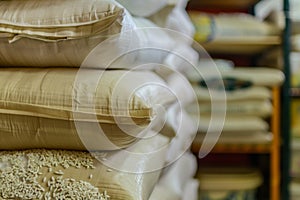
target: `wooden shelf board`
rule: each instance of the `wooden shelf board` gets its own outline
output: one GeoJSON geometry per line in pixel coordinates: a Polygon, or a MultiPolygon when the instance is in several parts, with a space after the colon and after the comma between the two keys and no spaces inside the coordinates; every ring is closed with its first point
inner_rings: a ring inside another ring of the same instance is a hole
{"type": "Polygon", "coordinates": [[[258,2],[258,0],[219,0],[190,0],[189,3],[189,7],[194,8],[212,8],[216,9],[221,8],[226,9],[226,8],[230,9],[235,8],[248,8],[252,5],[258,2]]]}
{"type": "MultiPolygon", "coordinates": [[[[259,144],[248,144],[246,145],[242,144],[236,145],[238,144],[216,144],[214,148],[211,153],[234,153],[239,154],[237,153],[246,154],[252,154],[250,153],[257,154],[263,154],[270,153],[270,145],[263,144],[257,145],[259,144]]],[[[198,146],[193,144],[192,146],[192,150],[193,152],[197,152],[199,151],[199,147],[198,146]]]]}
{"type": "MultiPolygon", "coordinates": [[[[270,153],[271,151],[271,142],[269,143],[251,144],[239,143],[241,144],[233,143],[217,143],[214,147],[212,151],[212,153],[241,153],[243,154],[248,153],[261,154],[270,153]]],[[[202,145],[202,140],[200,139],[196,136],[196,138],[195,138],[191,148],[194,153],[200,152],[199,151],[202,145]]]]}

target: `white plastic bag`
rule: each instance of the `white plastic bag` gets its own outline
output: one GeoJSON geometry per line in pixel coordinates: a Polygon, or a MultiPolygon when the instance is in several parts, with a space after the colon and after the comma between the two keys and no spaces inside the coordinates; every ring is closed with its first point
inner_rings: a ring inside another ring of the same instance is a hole
{"type": "Polygon", "coordinates": [[[121,4],[132,14],[137,16],[146,17],[151,15],[155,13],[161,9],[166,5],[168,1],[166,0],[116,0],[121,4]]]}

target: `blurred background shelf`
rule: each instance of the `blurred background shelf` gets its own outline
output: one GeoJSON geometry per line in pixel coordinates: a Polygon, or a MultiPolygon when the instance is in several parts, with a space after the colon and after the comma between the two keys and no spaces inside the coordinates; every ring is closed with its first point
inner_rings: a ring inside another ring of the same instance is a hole
{"type": "MultiPolygon", "coordinates": [[[[190,0],[188,7],[197,32],[194,39],[215,59],[231,58],[235,66],[261,66],[257,61],[258,57],[265,53],[278,49],[283,49],[287,42],[286,37],[282,37],[286,32],[274,22],[262,19],[263,14],[261,13],[265,0],[244,0],[246,1],[234,0],[225,1],[217,0],[190,0]],[[235,16],[241,17],[241,21],[235,20],[235,16]],[[248,28],[252,27],[262,31],[256,31],[248,28]],[[259,17],[253,15],[256,11],[259,17]],[[229,21],[223,23],[225,19],[229,19],[229,21]],[[240,15],[236,15],[236,12],[240,12],[240,15]],[[227,13],[232,15],[228,17],[227,13]]],[[[286,115],[281,115],[281,87],[276,87],[272,89],[272,100],[273,112],[268,120],[270,127],[269,132],[272,132],[272,138],[265,141],[260,141],[255,143],[235,142],[223,142],[219,141],[212,150],[210,156],[216,156],[216,160],[221,162],[216,166],[229,165],[227,164],[236,165],[228,160],[237,155],[248,157],[252,157],[254,153],[258,158],[252,165],[261,169],[264,171],[264,183],[256,199],[263,200],[268,199],[273,200],[277,200],[281,199],[281,166],[281,148],[283,144],[281,139],[282,135],[280,128],[281,122],[280,117],[286,115]],[[267,169],[258,161],[262,158],[266,163],[267,169]],[[221,158],[217,155],[221,155],[222,159],[221,158]]],[[[202,138],[197,135],[192,146],[192,152],[198,153],[202,144],[202,138]]],[[[199,159],[200,167],[207,161],[199,159]]],[[[286,60],[286,56],[280,53],[281,59],[286,60]]],[[[268,13],[272,12],[268,7],[268,13]]],[[[270,67],[277,68],[277,66],[271,66],[270,67]]],[[[284,198],[283,200],[289,200],[284,198]]]]}

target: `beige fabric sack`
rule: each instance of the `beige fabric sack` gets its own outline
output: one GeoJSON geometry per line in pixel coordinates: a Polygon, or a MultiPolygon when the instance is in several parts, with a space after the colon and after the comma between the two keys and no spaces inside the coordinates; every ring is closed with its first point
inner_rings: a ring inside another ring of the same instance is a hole
{"type": "Polygon", "coordinates": [[[243,132],[250,131],[267,131],[269,128],[269,124],[261,118],[260,117],[252,116],[246,116],[242,115],[238,116],[239,115],[233,116],[227,115],[225,119],[223,116],[213,115],[215,116],[205,115],[200,116],[198,115],[191,115],[192,118],[196,121],[200,121],[200,123],[198,129],[199,132],[206,132],[210,129],[210,132],[215,131],[219,131],[221,125],[222,129],[222,132],[240,132],[245,131],[243,132]]]}
{"type": "MultiPolygon", "coordinates": [[[[219,73],[220,71],[220,76],[222,76],[222,78],[231,78],[238,80],[245,81],[250,81],[252,85],[259,86],[272,87],[276,86],[280,86],[283,82],[285,78],[285,77],[282,71],[278,69],[269,68],[265,67],[235,67],[234,69],[224,70],[218,70],[219,73]]],[[[193,83],[197,83],[202,80],[203,80],[198,73],[194,73],[196,72],[191,70],[186,73],[186,74],[189,80],[193,83]]],[[[203,74],[201,75],[205,77],[205,76],[213,78],[221,78],[216,76],[216,72],[213,70],[199,68],[199,69],[203,74]]],[[[212,60],[210,64],[213,64],[212,60]]]]}
{"type": "Polygon", "coordinates": [[[208,40],[227,39],[234,38],[255,37],[272,36],[279,35],[281,30],[276,25],[266,21],[261,21],[256,17],[252,15],[240,12],[228,13],[225,12],[216,14],[211,14],[207,12],[191,11],[189,13],[191,19],[195,26],[196,31],[195,35],[195,39],[200,42],[203,42],[203,39],[208,40]]]}
{"type": "Polygon", "coordinates": [[[200,114],[204,114],[205,115],[210,114],[213,112],[218,113],[222,113],[226,111],[226,114],[229,115],[234,116],[238,115],[251,116],[256,116],[265,118],[271,116],[273,107],[272,106],[272,102],[268,99],[258,99],[254,100],[248,100],[234,101],[230,101],[226,102],[226,107],[224,104],[220,103],[214,103],[212,108],[212,102],[194,102],[187,106],[186,107],[187,112],[193,114],[197,114],[200,110],[200,114]]]}
{"type": "Polygon", "coordinates": [[[197,97],[199,102],[221,102],[230,101],[234,101],[249,100],[249,99],[253,100],[270,99],[272,96],[270,89],[266,87],[257,86],[253,86],[246,88],[238,89],[231,91],[226,92],[225,90],[216,88],[213,88],[214,86],[208,89],[207,87],[203,87],[198,85],[193,85],[193,88],[197,97]]]}
{"type": "MultiPolygon", "coordinates": [[[[4,151],[0,152],[0,199],[68,199],[72,197],[74,199],[96,199],[105,200],[107,196],[114,200],[122,200],[126,199],[135,200],[148,199],[154,186],[158,179],[164,163],[165,151],[162,151],[154,156],[139,156],[138,159],[134,157],[124,157],[123,160],[124,165],[134,163],[139,169],[134,173],[129,173],[111,168],[93,157],[90,153],[78,151],[48,150],[28,150],[24,151],[4,151]],[[154,162],[159,167],[156,171],[147,172],[148,166],[154,162]]],[[[138,143],[131,148],[133,152],[142,154],[155,151],[167,144],[168,139],[160,135],[156,136],[138,143]]],[[[99,157],[109,159],[110,153],[94,153],[99,157]]],[[[123,152],[115,152],[118,154],[123,152]]]]}
{"type": "Polygon", "coordinates": [[[296,34],[291,37],[292,43],[291,41],[292,46],[292,50],[298,52],[300,51],[300,34],[296,34]]]}
{"type": "MultiPolygon", "coordinates": [[[[131,29],[134,25],[130,18],[119,4],[112,0],[29,0],[20,1],[16,0],[0,1],[0,66],[7,66],[47,67],[53,66],[68,67],[78,67],[92,50],[100,43],[106,39],[112,36],[131,29]]],[[[115,51],[121,48],[126,49],[127,45],[129,46],[130,40],[129,36],[121,33],[120,40],[113,44],[115,51]]]]}
{"type": "Polygon", "coordinates": [[[148,128],[147,125],[139,125],[139,127],[134,127],[136,126],[122,124],[120,129],[116,124],[81,121],[76,123],[72,120],[49,119],[49,118],[29,116],[9,114],[0,114],[0,149],[11,150],[16,150],[38,148],[56,149],[75,150],[87,150],[85,149],[94,150],[106,150],[124,148],[129,146],[139,139],[133,135],[139,135],[142,130],[147,132],[148,128]],[[104,134],[101,134],[100,130],[92,128],[99,125],[104,134]],[[81,131],[76,129],[76,125],[85,129],[81,131]]]}
{"type": "Polygon", "coordinates": [[[198,178],[200,183],[199,196],[200,199],[225,199],[233,197],[233,198],[237,198],[241,197],[242,200],[246,196],[252,197],[253,193],[263,182],[263,178],[262,174],[258,169],[242,167],[221,167],[217,166],[219,167],[202,168],[198,173],[196,177],[198,178]]]}
{"type": "Polygon", "coordinates": [[[0,116],[1,120],[0,127],[0,147],[5,149],[65,147],[71,149],[84,149],[78,138],[86,139],[85,144],[92,149],[103,150],[116,149],[116,145],[120,147],[125,147],[134,141],[145,128],[155,122],[159,106],[166,106],[176,98],[170,93],[164,81],[155,74],[148,71],[133,71],[111,70],[107,71],[95,70],[80,70],[73,68],[53,68],[49,69],[35,68],[7,68],[0,70],[0,116]],[[104,133],[99,132],[101,127],[104,133]],[[57,138],[62,140],[56,142],[57,138]]]}

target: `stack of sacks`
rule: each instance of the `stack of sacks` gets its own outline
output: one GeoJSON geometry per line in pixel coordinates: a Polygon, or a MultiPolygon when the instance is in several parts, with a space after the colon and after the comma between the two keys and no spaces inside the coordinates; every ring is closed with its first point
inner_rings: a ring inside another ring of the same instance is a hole
{"type": "Polygon", "coordinates": [[[155,1],[157,0],[146,1],[118,0],[132,15],[135,23],[138,28],[137,32],[141,41],[148,47],[139,52],[136,62],[139,65],[146,63],[151,63],[162,64],[155,67],[154,71],[165,80],[176,96],[178,101],[169,107],[167,111],[166,122],[161,130],[162,125],[151,128],[156,131],[160,130],[161,133],[169,137],[175,137],[171,140],[166,157],[166,163],[169,167],[164,170],[150,198],[151,199],[197,199],[198,182],[193,177],[197,167],[197,163],[194,156],[189,151],[190,146],[194,138],[197,131],[197,126],[184,110],[185,105],[191,103],[196,97],[188,80],[183,76],[182,72],[197,65],[198,61],[198,53],[191,47],[193,42],[194,28],[185,10],[187,0],[172,1],[155,1]],[[187,169],[190,173],[185,173],[187,169]]]}
{"type": "MultiPolygon", "coordinates": [[[[289,11],[287,16],[285,16],[283,6],[281,1],[279,7],[270,15],[272,22],[277,23],[280,28],[281,26],[281,32],[285,35],[284,31],[285,25],[285,17],[289,18],[291,30],[289,34],[286,34],[287,38],[283,38],[283,40],[289,41],[291,46],[289,51],[291,51],[290,56],[291,67],[295,69],[295,73],[299,73],[299,69],[300,43],[300,12],[299,14],[300,6],[300,0],[289,0],[289,11]],[[292,65],[296,65],[296,68],[292,65]]],[[[283,70],[285,66],[284,61],[284,57],[282,45],[280,45],[273,48],[270,48],[266,51],[261,54],[258,59],[258,65],[273,67],[279,68],[283,70]]]]}
{"type": "MultiPolygon", "coordinates": [[[[289,188],[292,200],[299,199],[300,189],[299,190],[300,183],[299,185],[300,179],[300,172],[299,168],[300,160],[299,156],[300,148],[300,125],[299,127],[300,117],[299,113],[300,109],[300,100],[297,98],[293,98],[291,102],[291,120],[290,124],[291,128],[291,161],[290,165],[291,165],[290,169],[291,181],[289,188]]],[[[292,84],[294,83],[293,87],[299,87],[299,71],[297,74],[293,74],[292,79],[292,84]]],[[[299,58],[296,59],[299,60],[299,58]]]]}
{"type": "MultiPolygon", "coordinates": [[[[290,11],[290,15],[292,24],[291,29],[292,27],[291,43],[292,47],[290,55],[291,77],[291,87],[296,88],[300,87],[300,77],[299,79],[300,70],[299,66],[300,62],[300,28],[299,30],[300,18],[299,11],[300,5],[300,1],[296,0],[291,0],[290,2],[291,6],[290,11]]],[[[291,125],[293,140],[298,140],[299,134],[299,124],[297,123],[299,120],[299,115],[297,111],[298,110],[293,110],[298,107],[299,107],[299,100],[297,99],[292,99],[292,106],[291,110],[292,114],[291,118],[291,125]]],[[[294,95],[298,95],[298,94],[297,90],[294,90],[294,95]]],[[[294,154],[294,152],[291,153],[294,154]]]]}
{"type": "MultiPolygon", "coordinates": [[[[297,129],[294,133],[292,136],[291,149],[291,166],[290,168],[291,182],[289,186],[289,192],[290,190],[291,198],[289,199],[294,200],[299,199],[300,193],[300,170],[299,165],[300,161],[299,156],[300,148],[299,129],[297,129]]],[[[293,106],[297,103],[292,102],[292,111],[293,114],[297,112],[297,110],[293,110],[295,108],[299,108],[298,104],[297,107],[293,106]]],[[[299,117],[298,116],[295,120],[295,115],[292,115],[292,122],[299,121],[299,117]]]]}
{"type": "MultiPolygon", "coordinates": [[[[290,173],[292,177],[289,190],[290,192],[291,200],[299,199],[299,190],[300,192],[299,185],[300,176],[299,165],[299,154],[300,144],[299,140],[300,136],[300,129],[299,123],[300,119],[299,112],[300,102],[298,98],[291,98],[291,120],[290,124],[291,128],[291,162],[290,173]]],[[[300,16],[299,12],[300,6],[300,0],[290,0],[290,10],[289,15],[290,13],[292,35],[291,36],[291,50],[290,55],[291,77],[291,88],[299,88],[300,84],[300,67],[299,69],[300,63],[300,27],[299,29],[300,21],[300,16]]],[[[295,96],[299,95],[298,90],[292,90],[295,96]]]]}
{"type": "MultiPolygon", "coordinates": [[[[242,145],[249,144],[261,145],[270,144],[272,138],[267,121],[272,113],[272,99],[271,88],[280,85],[284,79],[283,73],[279,70],[268,68],[250,67],[237,67],[233,68],[223,63],[214,63],[211,61],[205,64],[200,61],[199,71],[201,71],[201,78],[193,71],[186,72],[188,77],[193,86],[199,100],[193,104],[187,106],[187,110],[191,117],[200,121],[196,140],[203,143],[203,150],[206,150],[205,142],[215,141],[219,144],[230,146],[234,144],[242,145]],[[200,114],[196,110],[200,110],[200,114]]],[[[204,168],[199,170],[197,176],[200,182],[199,199],[211,200],[240,199],[256,199],[256,193],[257,189],[262,183],[262,175],[258,170],[241,168],[236,167],[230,168],[222,166],[213,166],[209,168],[204,168]]]]}
{"type": "Polygon", "coordinates": [[[299,124],[300,118],[299,113],[300,103],[299,99],[292,99],[291,104],[291,162],[290,173],[292,180],[291,178],[290,189],[291,198],[292,200],[297,199],[299,199],[299,189],[300,183],[299,185],[300,177],[300,172],[299,168],[300,160],[299,156],[300,148],[300,131],[299,124]]]}
{"type": "Polygon", "coordinates": [[[222,70],[212,73],[212,69],[202,69],[202,77],[195,76],[196,73],[188,72],[189,80],[192,82],[199,101],[187,106],[187,110],[191,116],[196,120],[200,120],[200,124],[198,128],[198,139],[202,140],[206,133],[212,134],[218,131],[222,133],[217,142],[227,144],[268,144],[272,139],[272,133],[269,132],[269,125],[266,120],[272,113],[272,100],[271,87],[280,85],[284,79],[284,75],[280,70],[268,68],[258,67],[253,68],[247,67],[237,67],[233,69],[222,70]],[[200,109],[200,115],[194,111],[200,109]]]}
{"type": "MultiPolygon", "coordinates": [[[[113,0],[32,0],[12,1],[0,1],[1,22],[0,27],[0,83],[0,149],[0,199],[109,199],[148,199],[157,183],[164,185],[162,178],[158,181],[170,150],[168,146],[170,138],[153,131],[162,118],[157,107],[175,107],[175,96],[168,91],[174,87],[167,84],[173,80],[173,75],[167,72],[163,78],[151,71],[133,71],[125,68],[140,62],[142,54],[126,55],[112,62],[113,56],[109,54],[119,55],[129,50],[139,42],[139,36],[131,32],[136,27],[127,11],[113,0]],[[98,45],[107,38],[113,38],[103,43],[98,47],[98,45]],[[109,66],[116,69],[104,70],[109,66]]],[[[183,156],[161,176],[166,180],[179,167],[182,172],[182,162],[190,161],[191,174],[183,176],[178,191],[194,194],[196,184],[192,179],[196,164],[191,155],[187,153],[183,156]]]]}

